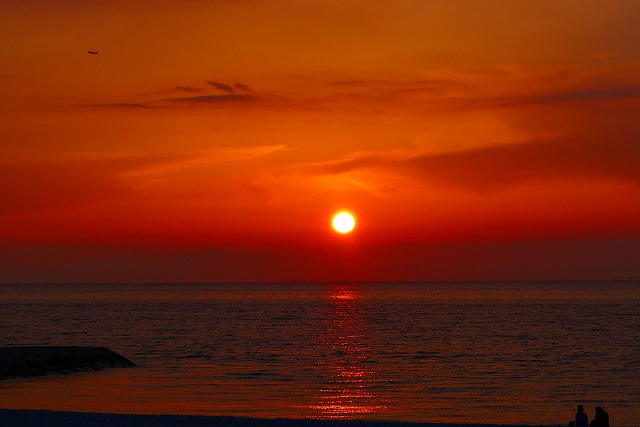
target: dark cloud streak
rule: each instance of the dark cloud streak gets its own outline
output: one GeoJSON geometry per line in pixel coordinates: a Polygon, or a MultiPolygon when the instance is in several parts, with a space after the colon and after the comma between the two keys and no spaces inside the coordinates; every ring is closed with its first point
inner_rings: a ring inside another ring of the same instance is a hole
{"type": "Polygon", "coordinates": [[[202,92],[203,91],[199,88],[186,86],[175,86],[175,89],[185,92],[196,93],[202,92]]]}
{"type": "Polygon", "coordinates": [[[231,103],[254,102],[258,100],[256,96],[244,94],[229,94],[227,95],[206,95],[190,97],[178,98],[172,98],[166,99],[163,101],[173,102],[196,103],[200,103],[204,104],[211,103],[231,103]]]}
{"type": "Polygon", "coordinates": [[[162,108],[161,106],[157,106],[145,103],[106,103],[102,104],[84,104],[80,107],[107,108],[113,108],[134,109],[143,109],[162,108]]]}
{"type": "Polygon", "coordinates": [[[207,83],[217,89],[231,94],[235,93],[235,91],[232,86],[223,83],[212,81],[208,81],[207,83]]]}

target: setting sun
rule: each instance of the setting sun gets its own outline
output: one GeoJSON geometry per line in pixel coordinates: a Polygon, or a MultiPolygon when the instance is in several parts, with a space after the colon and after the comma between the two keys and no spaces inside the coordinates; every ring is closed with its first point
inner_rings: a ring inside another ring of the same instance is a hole
{"type": "Polygon", "coordinates": [[[351,232],[355,226],[355,219],[353,215],[347,212],[340,212],[333,216],[332,225],[336,232],[343,234],[351,232]]]}

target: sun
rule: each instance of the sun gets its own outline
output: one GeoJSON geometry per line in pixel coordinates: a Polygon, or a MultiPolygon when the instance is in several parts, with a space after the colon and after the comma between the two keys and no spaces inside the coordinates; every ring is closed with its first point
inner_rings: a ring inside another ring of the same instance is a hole
{"type": "Polygon", "coordinates": [[[354,217],[350,212],[341,211],[334,215],[332,221],[332,225],[335,231],[339,233],[343,234],[351,232],[354,228],[356,222],[354,217]]]}

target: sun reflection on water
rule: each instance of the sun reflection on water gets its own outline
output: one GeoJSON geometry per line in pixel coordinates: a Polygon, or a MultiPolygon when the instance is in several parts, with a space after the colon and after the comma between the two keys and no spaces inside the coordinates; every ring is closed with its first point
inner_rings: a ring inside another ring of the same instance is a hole
{"type": "Polygon", "coordinates": [[[320,364],[323,376],[327,376],[327,381],[323,386],[313,392],[312,403],[306,406],[316,418],[365,418],[367,414],[387,412],[387,407],[381,404],[380,398],[375,391],[376,371],[373,365],[369,347],[370,333],[366,326],[358,300],[359,296],[356,289],[346,285],[332,288],[328,296],[329,314],[325,322],[326,333],[321,340],[322,350],[326,356],[320,364]]]}

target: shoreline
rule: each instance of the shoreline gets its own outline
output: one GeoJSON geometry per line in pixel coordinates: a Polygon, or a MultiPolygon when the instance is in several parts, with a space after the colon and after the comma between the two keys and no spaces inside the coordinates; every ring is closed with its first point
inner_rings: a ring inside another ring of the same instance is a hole
{"type": "Polygon", "coordinates": [[[369,420],[334,420],[318,419],[256,418],[233,416],[175,415],[114,414],[108,413],[37,410],[7,409],[0,409],[0,425],[4,427],[40,426],[53,427],[60,427],[72,425],[80,425],[84,427],[102,427],[107,425],[121,427],[171,427],[175,426],[194,427],[305,427],[559,427],[565,424],[542,425],[514,424],[445,423],[389,421],[369,420]]]}

